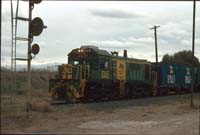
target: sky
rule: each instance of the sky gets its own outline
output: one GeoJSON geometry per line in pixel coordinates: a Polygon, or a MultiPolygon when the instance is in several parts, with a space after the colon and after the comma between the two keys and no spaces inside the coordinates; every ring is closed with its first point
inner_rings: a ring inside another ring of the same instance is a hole
{"type": "MultiPolygon", "coordinates": [[[[158,61],[162,60],[163,55],[168,54],[172,54],[179,51],[192,49],[192,30],[193,2],[147,2],[125,1],[127,2],[119,1],[73,1],[43,1],[39,4],[35,4],[33,11],[33,17],[41,17],[47,28],[38,36],[34,38],[33,43],[39,44],[40,48],[40,52],[32,61],[32,66],[46,66],[67,63],[67,54],[73,49],[78,48],[83,45],[94,45],[109,52],[114,51],[118,51],[121,56],[124,50],[128,50],[128,57],[142,59],[147,59],[148,61],[155,62],[155,48],[154,31],[149,29],[156,25],[161,26],[157,29],[158,49],[158,61]]],[[[10,1],[2,1],[2,56],[1,61],[3,66],[9,67],[11,62],[11,28],[10,5],[10,1]]],[[[197,2],[196,7],[196,33],[195,56],[200,59],[200,2],[197,2]]],[[[17,57],[26,57],[27,51],[27,42],[17,41],[17,57]]],[[[23,37],[27,37],[28,31],[28,25],[26,22],[18,21],[17,35],[23,37]]],[[[19,16],[28,17],[28,3],[26,2],[20,1],[19,16]]],[[[17,62],[17,65],[26,65],[26,62],[17,62]]]]}

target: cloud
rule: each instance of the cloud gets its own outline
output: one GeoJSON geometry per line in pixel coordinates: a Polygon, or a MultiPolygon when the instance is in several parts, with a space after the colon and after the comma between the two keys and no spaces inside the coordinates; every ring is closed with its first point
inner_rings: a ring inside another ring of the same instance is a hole
{"type": "Polygon", "coordinates": [[[193,41],[189,40],[183,39],[182,41],[181,39],[181,44],[185,45],[186,46],[191,46],[192,42],[193,41]]]}
{"type": "Polygon", "coordinates": [[[61,40],[55,40],[55,44],[58,45],[64,45],[65,43],[61,40]]]}
{"type": "MultiPolygon", "coordinates": [[[[97,46],[101,49],[107,50],[108,52],[115,51],[119,52],[119,55],[122,56],[123,54],[123,50],[128,50],[128,57],[142,59],[146,59],[152,61],[156,60],[155,59],[155,56],[151,56],[154,55],[154,49],[155,43],[154,38],[150,37],[139,37],[141,38],[133,37],[123,37],[123,38],[107,40],[93,40],[88,42],[88,44],[96,45],[97,46]]],[[[160,52],[159,59],[161,59],[161,56],[164,54],[160,52]]]]}
{"type": "MultiPolygon", "coordinates": [[[[181,44],[183,44],[183,45],[191,47],[192,45],[192,39],[183,39],[182,41],[181,39],[181,44]]],[[[195,44],[197,47],[200,43],[200,38],[196,38],[195,40],[195,44]]]]}
{"type": "Polygon", "coordinates": [[[122,19],[127,19],[138,18],[142,17],[142,15],[132,11],[129,12],[124,10],[114,9],[91,9],[89,10],[92,15],[95,16],[107,18],[111,18],[122,19]]]}
{"type": "Polygon", "coordinates": [[[12,21],[11,20],[11,16],[10,18],[11,15],[9,11],[6,10],[2,12],[2,22],[4,23],[12,21]]]}
{"type": "Polygon", "coordinates": [[[164,37],[175,39],[178,39],[187,38],[191,36],[191,29],[188,29],[188,27],[185,27],[185,25],[179,23],[171,22],[166,23],[168,24],[161,25],[160,29],[157,31],[160,31],[160,35],[164,37]]]}
{"type": "Polygon", "coordinates": [[[99,45],[104,48],[128,48],[126,49],[130,48],[134,48],[136,47],[141,48],[148,47],[148,44],[154,44],[154,39],[150,37],[144,37],[138,38],[132,37],[124,38],[126,37],[122,38],[121,38],[117,40],[118,39],[110,40],[102,40],[96,41],[98,40],[92,40],[87,43],[92,44],[94,44],[99,45]]]}
{"type": "MultiPolygon", "coordinates": [[[[155,50],[154,31],[148,29],[156,24],[162,26],[157,30],[158,42],[158,47],[159,61],[162,57],[162,55],[167,53],[172,54],[181,50],[191,49],[192,27],[192,6],[186,2],[181,3],[167,2],[162,3],[158,2],[148,3],[138,2],[123,2],[125,1],[117,2],[84,2],[80,3],[74,2],[51,2],[45,1],[34,7],[33,17],[37,16],[41,17],[48,28],[44,30],[40,36],[34,38],[34,43],[38,43],[40,46],[40,52],[32,62],[34,64],[55,63],[53,62],[67,63],[67,55],[72,49],[80,47],[83,44],[91,44],[99,46],[99,48],[109,51],[118,51],[121,56],[124,49],[128,49],[128,55],[135,58],[144,59],[155,61],[155,50]]],[[[8,60],[10,64],[11,42],[10,7],[10,2],[2,2],[8,4],[2,7],[2,21],[7,21],[2,23],[2,59],[4,59],[3,64],[8,60]]],[[[196,39],[200,38],[199,24],[200,19],[199,14],[200,13],[197,9],[196,35],[196,39]]],[[[23,3],[27,5],[27,3],[21,2],[19,11],[20,16],[25,17],[27,16],[26,6],[21,7],[23,3]]],[[[25,35],[27,28],[23,25],[19,27],[18,36],[25,35]]],[[[196,41],[195,52],[200,59],[200,51],[199,40],[196,41]]],[[[26,49],[22,48],[20,44],[18,53],[26,53],[26,49]]],[[[18,24],[20,26],[20,20],[18,24]]]]}

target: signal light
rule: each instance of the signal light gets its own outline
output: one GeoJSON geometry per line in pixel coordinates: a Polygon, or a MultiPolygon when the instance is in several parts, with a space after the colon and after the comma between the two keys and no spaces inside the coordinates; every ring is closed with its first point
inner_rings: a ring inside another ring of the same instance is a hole
{"type": "Polygon", "coordinates": [[[43,0],[33,0],[34,4],[38,4],[43,0]]]}
{"type": "Polygon", "coordinates": [[[30,31],[33,36],[37,36],[40,35],[44,28],[45,28],[43,22],[41,18],[37,17],[35,18],[31,21],[30,27],[30,31]]]}
{"type": "MultiPolygon", "coordinates": [[[[39,36],[42,32],[44,28],[46,28],[48,27],[44,25],[43,21],[40,17],[36,17],[32,20],[31,21],[29,25],[30,25],[30,32],[29,30],[31,37],[32,40],[33,38],[33,36],[39,36]]],[[[30,51],[33,55],[37,55],[39,53],[40,49],[39,45],[37,44],[33,44],[30,51]]],[[[33,11],[34,4],[38,4],[43,0],[30,0],[31,4],[30,2],[32,8],[30,12],[31,12],[32,15],[32,9],[33,11]]]]}
{"type": "MultiPolygon", "coordinates": [[[[39,4],[42,0],[31,0],[31,2],[35,4],[39,4]]],[[[21,1],[28,2],[29,2],[29,0],[23,0],[21,1]]]]}
{"type": "Polygon", "coordinates": [[[31,50],[31,52],[35,55],[37,55],[39,52],[40,48],[38,44],[33,44],[31,50]]]}

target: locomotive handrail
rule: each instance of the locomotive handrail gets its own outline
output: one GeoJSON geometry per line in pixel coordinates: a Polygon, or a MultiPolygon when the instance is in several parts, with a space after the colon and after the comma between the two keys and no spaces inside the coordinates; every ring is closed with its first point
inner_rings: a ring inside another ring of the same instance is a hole
{"type": "Polygon", "coordinates": [[[87,80],[89,77],[89,65],[77,65],[76,75],[76,79],[83,79],[87,80]]]}

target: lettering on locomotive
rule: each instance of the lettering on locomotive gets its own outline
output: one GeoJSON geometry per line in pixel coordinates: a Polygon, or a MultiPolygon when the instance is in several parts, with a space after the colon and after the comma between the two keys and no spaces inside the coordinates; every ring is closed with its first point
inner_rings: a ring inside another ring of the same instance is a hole
{"type": "Polygon", "coordinates": [[[126,66],[125,61],[119,60],[117,60],[117,80],[126,80],[126,66]]]}

